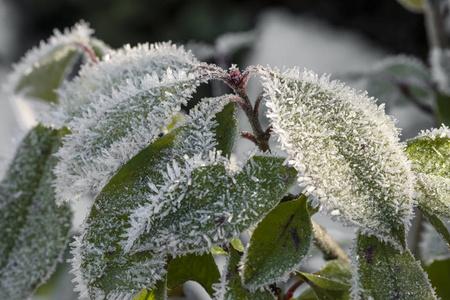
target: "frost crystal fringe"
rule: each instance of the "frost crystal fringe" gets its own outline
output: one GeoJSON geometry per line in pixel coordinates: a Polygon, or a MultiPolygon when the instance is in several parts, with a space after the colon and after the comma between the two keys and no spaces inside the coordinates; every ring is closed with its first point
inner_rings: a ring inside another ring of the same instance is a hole
{"type": "Polygon", "coordinates": [[[319,76],[309,71],[290,70],[283,73],[273,70],[260,68],[268,108],[274,131],[283,148],[287,151],[291,163],[299,173],[299,182],[304,188],[304,192],[312,197],[315,203],[320,205],[332,214],[359,226],[367,234],[372,234],[395,245],[404,237],[395,236],[395,232],[401,232],[404,227],[408,228],[412,214],[414,177],[398,138],[399,133],[391,119],[385,115],[383,106],[377,106],[374,99],[369,97],[364,93],[358,93],[338,82],[329,80],[328,76],[319,76]]]}

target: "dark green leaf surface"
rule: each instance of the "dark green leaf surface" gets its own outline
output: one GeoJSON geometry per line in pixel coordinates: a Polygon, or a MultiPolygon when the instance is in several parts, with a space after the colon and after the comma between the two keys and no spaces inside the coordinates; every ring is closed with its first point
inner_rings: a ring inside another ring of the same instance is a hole
{"type": "Polygon", "coordinates": [[[60,145],[61,132],[38,125],[23,139],[9,168],[5,177],[0,184],[0,299],[25,299],[42,283],[50,276],[65,249],[71,224],[71,212],[67,206],[57,207],[54,200],[53,177],[52,169],[56,163],[56,158],[52,155],[60,145]]]}
{"type": "Polygon", "coordinates": [[[441,298],[442,300],[446,299],[450,299],[450,286],[449,282],[450,278],[450,259],[444,260],[438,260],[434,261],[429,265],[424,268],[427,273],[432,285],[435,289],[437,296],[441,298]]]}
{"type": "Polygon", "coordinates": [[[217,299],[226,300],[274,300],[275,298],[269,291],[263,290],[257,290],[253,292],[248,290],[242,285],[241,278],[239,272],[239,264],[241,257],[238,251],[237,251],[232,248],[230,250],[230,254],[225,276],[221,279],[226,281],[222,284],[224,284],[223,289],[218,291],[217,299]]]}
{"type": "Polygon", "coordinates": [[[230,103],[225,106],[223,110],[216,115],[216,120],[218,124],[215,130],[218,144],[217,149],[222,151],[223,155],[229,156],[232,151],[234,144],[236,136],[237,130],[237,120],[235,114],[235,103],[230,103]]]}
{"type": "Polygon", "coordinates": [[[287,276],[291,272],[295,270],[307,253],[309,249],[312,236],[312,227],[309,214],[307,208],[306,197],[302,196],[298,199],[281,203],[276,207],[259,223],[252,236],[244,259],[243,280],[244,284],[254,289],[255,288],[279,281],[287,276]]]}
{"type": "Polygon", "coordinates": [[[363,299],[386,300],[421,300],[436,299],[434,293],[425,273],[419,264],[408,250],[401,252],[390,245],[382,242],[373,237],[368,237],[360,234],[357,239],[356,246],[356,264],[358,275],[358,283],[357,290],[363,299]]]}
{"type": "Polygon", "coordinates": [[[202,285],[208,293],[212,294],[213,292],[212,284],[219,282],[220,278],[220,274],[214,259],[211,254],[207,253],[202,255],[188,254],[184,256],[178,257],[170,261],[168,265],[168,280],[167,285],[169,290],[175,288],[189,280],[196,281],[202,285]]]}

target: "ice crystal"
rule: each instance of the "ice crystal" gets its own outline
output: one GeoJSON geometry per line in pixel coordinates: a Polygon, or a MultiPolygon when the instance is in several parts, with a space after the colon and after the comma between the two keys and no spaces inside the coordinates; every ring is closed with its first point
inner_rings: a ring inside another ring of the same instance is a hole
{"type": "Polygon", "coordinates": [[[341,218],[359,226],[367,234],[375,235],[379,238],[397,245],[404,242],[404,227],[408,227],[412,215],[414,178],[398,137],[399,133],[392,119],[385,114],[383,105],[377,106],[374,99],[353,90],[336,81],[330,81],[327,76],[319,76],[309,71],[290,70],[283,72],[263,68],[259,68],[262,76],[269,117],[279,141],[288,154],[289,160],[299,173],[298,179],[306,194],[328,211],[338,211],[341,218]]]}
{"type": "Polygon", "coordinates": [[[89,65],[82,69],[79,77],[68,83],[61,92],[61,108],[68,127],[72,130],[72,134],[66,137],[64,145],[58,154],[62,161],[56,168],[57,179],[55,184],[59,202],[78,198],[84,195],[96,195],[118,169],[122,165],[146,146],[157,138],[170,123],[173,117],[180,109],[181,105],[186,104],[200,83],[208,79],[209,74],[198,70],[199,63],[189,54],[182,49],[166,43],[153,45],[140,45],[134,48],[127,47],[112,54],[103,61],[94,65],[89,65]]]}

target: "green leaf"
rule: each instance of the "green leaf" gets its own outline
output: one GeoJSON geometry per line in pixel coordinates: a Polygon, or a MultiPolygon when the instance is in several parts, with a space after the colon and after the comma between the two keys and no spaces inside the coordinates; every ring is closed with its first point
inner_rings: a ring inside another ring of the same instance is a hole
{"type": "Polygon", "coordinates": [[[127,254],[123,253],[121,243],[124,234],[129,223],[128,217],[132,208],[138,207],[143,201],[138,195],[145,191],[145,186],[136,184],[144,180],[147,175],[154,173],[154,166],[171,150],[177,131],[173,131],[159,139],[143,150],[120,169],[96,198],[86,223],[84,232],[75,245],[74,252],[74,269],[76,276],[77,289],[81,291],[81,296],[89,296],[93,298],[99,295],[121,293],[127,294],[129,298],[144,286],[151,290],[154,284],[165,275],[165,258],[156,257],[151,253],[145,253],[127,254]]]}
{"type": "Polygon", "coordinates": [[[70,75],[77,62],[82,58],[83,53],[76,45],[63,45],[53,50],[33,65],[29,72],[23,75],[15,88],[15,93],[23,93],[25,96],[51,102],[58,102],[58,96],[56,92],[68,75],[70,75]]]}
{"type": "Polygon", "coordinates": [[[430,280],[432,285],[435,289],[437,296],[444,300],[445,299],[450,299],[450,286],[449,282],[450,274],[450,258],[445,260],[435,260],[429,265],[425,267],[425,271],[427,272],[429,280],[430,280]]]}
{"type": "Polygon", "coordinates": [[[285,279],[289,273],[295,270],[299,265],[307,253],[309,249],[312,237],[312,227],[309,214],[307,208],[307,199],[304,195],[298,199],[281,203],[276,207],[259,223],[252,236],[246,254],[243,265],[243,283],[247,286],[253,289],[285,279]]]}
{"type": "Polygon", "coordinates": [[[30,131],[20,144],[5,176],[0,185],[0,299],[24,299],[29,297],[34,290],[46,280],[54,270],[57,263],[61,258],[67,243],[71,224],[71,213],[68,206],[57,207],[55,203],[53,184],[54,177],[52,171],[57,159],[52,155],[60,145],[63,132],[54,130],[38,125],[30,131]]]}
{"type": "Polygon", "coordinates": [[[375,100],[336,81],[332,81],[326,76],[320,76],[310,71],[293,69],[282,72],[260,67],[268,112],[268,116],[272,123],[273,133],[277,135],[282,149],[287,152],[289,161],[299,173],[299,182],[304,188],[304,193],[312,199],[314,203],[333,216],[356,225],[367,234],[375,235],[384,240],[403,247],[405,243],[405,226],[413,216],[414,177],[399,139],[398,132],[392,119],[386,115],[383,107],[375,104],[375,100]]]}
{"type": "Polygon", "coordinates": [[[450,138],[447,133],[449,129],[444,126],[441,128],[423,132],[417,137],[408,141],[406,152],[409,158],[412,162],[414,171],[421,173],[450,178],[450,138]]]}
{"type": "Polygon", "coordinates": [[[195,281],[202,285],[209,294],[213,293],[212,285],[220,281],[220,274],[214,259],[211,254],[207,253],[202,255],[190,254],[175,258],[168,263],[168,280],[167,284],[169,291],[189,280],[195,281]]]}
{"type": "Polygon", "coordinates": [[[226,300],[252,300],[256,299],[261,300],[273,300],[276,298],[269,291],[265,290],[259,289],[255,291],[251,291],[247,289],[242,285],[241,278],[239,272],[239,265],[241,258],[239,252],[232,248],[230,250],[228,263],[225,273],[222,277],[222,282],[216,291],[215,299],[226,300]]]}
{"type": "MultiPolygon", "coordinates": [[[[174,255],[203,250],[208,252],[212,244],[220,244],[228,241],[259,221],[262,217],[276,205],[295,179],[295,171],[283,165],[284,159],[270,156],[254,156],[246,164],[241,171],[230,175],[223,163],[219,163],[194,169],[188,182],[190,182],[189,186],[182,193],[178,190],[170,190],[163,199],[184,194],[180,202],[168,203],[168,207],[160,210],[158,214],[147,215],[141,211],[148,212],[145,207],[134,212],[133,216],[143,216],[144,221],[151,220],[151,226],[147,226],[145,231],[131,248],[135,250],[150,249],[154,251],[166,251],[174,255]]],[[[185,186],[186,182],[179,182],[181,189],[185,186]]],[[[143,224],[137,218],[135,224],[143,224]]],[[[136,236],[131,232],[130,237],[136,236]]]]}
{"type": "Polygon", "coordinates": [[[245,248],[242,242],[239,238],[232,238],[230,242],[231,246],[236,250],[242,253],[245,251],[245,248]]]}
{"type": "Polygon", "coordinates": [[[218,125],[215,130],[216,130],[216,135],[218,138],[217,143],[218,141],[217,149],[222,151],[223,155],[229,156],[232,151],[234,144],[236,136],[237,130],[237,120],[235,114],[235,103],[230,103],[225,106],[223,110],[217,114],[216,113],[216,118],[218,125]]]}
{"type": "Polygon", "coordinates": [[[417,180],[416,184],[418,193],[417,198],[421,211],[425,214],[429,221],[444,238],[449,243],[449,234],[439,218],[450,218],[450,142],[449,131],[447,127],[443,126],[441,128],[423,132],[417,137],[408,141],[407,147],[406,151],[413,165],[413,169],[417,172],[416,176],[417,180]]]}
{"type": "MultiPolygon", "coordinates": [[[[301,278],[308,283],[311,289],[318,299],[336,299],[342,300],[350,298],[351,276],[351,271],[349,265],[338,260],[334,260],[326,263],[323,269],[315,273],[311,273],[299,272],[301,278]]],[[[305,300],[309,297],[310,293],[305,291],[298,299],[305,300]]]]}
{"type": "Polygon", "coordinates": [[[376,300],[380,299],[417,300],[436,299],[434,292],[428,280],[426,275],[419,264],[408,250],[399,251],[390,245],[380,241],[375,237],[370,237],[359,234],[356,243],[356,275],[357,281],[356,286],[352,288],[364,299],[371,297],[376,300]]]}

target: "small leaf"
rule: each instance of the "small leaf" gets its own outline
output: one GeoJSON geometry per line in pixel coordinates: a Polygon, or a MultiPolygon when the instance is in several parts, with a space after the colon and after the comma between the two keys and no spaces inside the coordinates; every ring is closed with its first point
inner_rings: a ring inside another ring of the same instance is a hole
{"type": "Polygon", "coordinates": [[[243,283],[252,289],[287,279],[288,274],[297,268],[307,253],[309,249],[312,237],[312,227],[309,214],[307,208],[306,197],[302,196],[298,199],[281,203],[276,207],[259,223],[252,236],[243,263],[243,283]]]}
{"type": "MultiPolygon", "coordinates": [[[[36,48],[29,51],[14,68],[8,79],[8,85],[11,89],[10,94],[21,94],[28,97],[49,102],[58,102],[59,98],[56,91],[68,77],[72,76],[80,61],[86,60],[86,54],[82,47],[88,47],[91,43],[91,35],[93,31],[85,23],[78,23],[70,30],[65,29],[64,33],[55,31],[53,36],[49,38],[47,42],[43,42],[36,48]]],[[[99,50],[108,48],[101,42],[96,40],[95,44],[99,50]]]]}
{"type": "Polygon", "coordinates": [[[56,91],[57,89],[72,71],[78,60],[80,60],[83,54],[76,46],[72,45],[58,47],[35,64],[31,70],[21,78],[15,89],[15,93],[23,93],[26,97],[35,98],[51,102],[58,102],[58,97],[56,91]]]}
{"type": "Polygon", "coordinates": [[[157,282],[154,288],[150,291],[146,289],[144,289],[137,295],[132,299],[135,300],[166,300],[167,298],[167,291],[166,284],[165,280],[160,280],[162,281],[157,282]]]}
{"type": "Polygon", "coordinates": [[[242,253],[245,251],[245,247],[244,246],[239,238],[232,238],[230,242],[231,246],[236,250],[242,253]]]}
{"type": "Polygon", "coordinates": [[[353,288],[353,292],[363,298],[384,299],[415,300],[436,299],[434,292],[428,280],[426,275],[419,264],[407,249],[401,252],[390,245],[380,241],[375,237],[370,237],[359,234],[356,243],[356,270],[357,274],[353,274],[357,280],[356,284],[353,288]]]}
{"type": "Polygon", "coordinates": [[[268,109],[268,115],[282,148],[287,151],[289,160],[299,173],[298,179],[306,195],[311,195],[313,200],[335,216],[359,226],[365,233],[372,234],[399,247],[403,247],[405,243],[405,232],[413,213],[414,178],[402,146],[399,141],[398,131],[392,119],[385,114],[383,106],[377,106],[373,98],[369,98],[365,93],[360,93],[324,76],[320,76],[308,71],[289,70],[285,72],[260,68],[268,109]]]}
{"type": "Polygon", "coordinates": [[[444,260],[437,260],[433,262],[429,265],[424,268],[427,273],[432,285],[435,289],[437,296],[441,299],[450,299],[450,287],[449,283],[450,273],[450,259],[444,260]]]}
{"type": "Polygon", "coordinates": [[[345,291],[349,292],[351,277],[351,271],[349,265],[338,260],[333,260],[328,262],[327,262],[325,266],[319,271],[315,273],[310,273],[300,272],[300,274],[318,287],[323,289],[339,291],[345,291]]]}
{"type": "Polygon", "coordinates": [[[169,291],[189,280],[195,281],[202,285],[209,294],[213,293],[212,285],[220,281],[220,274],[214,259],[211,254],[207,253],[202,255],[190,254],[172,259],[168,265],[168,280],[167,284],[169,291]]]}
{"type": "Polygon", "coordinates": [[[30,131],[21,143],[5,177],[0,184],[0,299],[27,299],[38,286],[45,282],[54,270],[57,263],[61,258],[68,240],[69,230],[71,226],[71,212],[67,206],[57,207],[55,203],[52,171],[57,159],[52,155],[60,145],[62,132],[46,128],[39,125],[30,131]]]}
{"type": "Polygon", "coordinates": [[[275,298],[272,293],[268,291],[263,289],[259,289],[255,291],[249,291],[243,286],[241,282],[241,278],[239,272],[239,264],[241,257],[238,251],[232,248],[231,248],[227,265],[226,269],[222,277],[222,282],[216,287],[215,300],[252,300],[256,299],[261,300],[274,300],[275,298]]]}
{"type": "MultiPolygon", "coordinates": [[[[316,273],[310,273],[300,272],[301,277],[309,284],[310,288],[314,293],[318,299],[336,299],[342,300],[350,298],[351,276],[351,271],[349,265],[338,260],[334,260],[326,263],[325,267],[316,273]]],[[[310,294],[307,289],[297,300],[307,300],[310,294]]]]}

